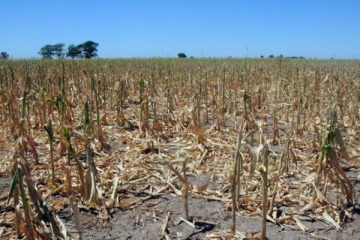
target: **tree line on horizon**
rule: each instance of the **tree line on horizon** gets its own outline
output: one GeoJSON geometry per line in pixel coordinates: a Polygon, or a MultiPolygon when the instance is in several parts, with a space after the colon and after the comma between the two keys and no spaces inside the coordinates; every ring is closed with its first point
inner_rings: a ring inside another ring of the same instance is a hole
{"type": "MultiPolygon", "coordinates": [[[[57,59],[62,59],[66,57],[69,58],[75,59],[76,58],[82,58],[89,59],[97,57],[97,49],[99,45],[99,44],[93,41],[87,41],[78,45],[72,44],[70,44],[65,50],[65,44],[63,43],[59,43],[51,45],[52,44],[47,44],[42,47],[41,48],[38,53],[38,54],[42,56],[43,59],[52,59],[55,57],[59,58],[57,59]]],[[[0,60],[5,60],[10,58],[10,56],[7,52],[3,51],[0,54],[0,60]]]]}
{"type": "Polygon", "coordinates": [[[79,58],[84,58],[88,59],[93,58],[98,56],[97,53],[97,48],[99,44],[93,41],[87,41],[78,45],[72,44],[71,43],[68,47],[66,51],[65,48],[65,44],[63,43],[59,43],[52,45],[48,44],[42,47],[38,53],[38,54],[42,56],[43,59],[54,59],[52,58],[56,57],[59,59],[67,57],[72,59],[79,58]]]}
{"type": "MultiPolygon", "coordinates": [[[[73,59],[78,58],[82,58],[89,59],[97,57],[97,48],[99,44],[93,41],[87,41],[78,45],[72,44],[71,43],[65,51],[65,43],[59,43],[51,45],[49,44],[43,46],[38,53],[44,59],[52,59],[56,56],[58,59],[69,58],[73,59]]],[[[267,58],[270,59],[276,58],[283,59],[281,58],[290,59],[307,59],[302,56],[288,56],[284,57],[281,53],[279,56],[275,56],[271,53],[267,58]]],[[[7,52],[3,51],[0,54],[0,60],[10,59],[10,55],[7,52]]],[[[178,53],[178,58],[187,58],[186,54],[182,52],[178,53]]],[[[262,59],[266,58],[261,54],[260,58],[262,59]]],[[[190,58],[194,58],[192,55],[190,58]]],[[[232,58],[231,56],[227,58],[232,58]]]]}
{"type": "MultiPolygon", "coordinates": [[[[278,55],[280,56],[275,56],[272,54],[270,54],[267,58],[271,59],[275,58],[282,59],[284,58],[289,59],[306,59],[305,57],[301,56],[288,56],[284,57],[283,54],[278,55]]],[[[264,57],[265,56],[261,55],[260,58],[263,59],[264,57]]]]}

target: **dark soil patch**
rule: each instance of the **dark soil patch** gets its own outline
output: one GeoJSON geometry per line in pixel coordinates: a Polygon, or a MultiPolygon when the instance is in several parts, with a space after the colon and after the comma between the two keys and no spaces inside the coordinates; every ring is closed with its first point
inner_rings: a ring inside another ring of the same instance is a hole
{"type": "Polygon", "coordinates": [[[10,186],[11,182],[11,179],[6,177],[1,177],[0,175],[0,195],[1,195],[9,191],[10,186]]]}
{"type": "MultiPolygon", "coordinates": [[[[203,239],[211,232],[231,229],[231,211],[227,209],[223,203],[216,201],[209,201],[204,199],[194,198],[189,198],[189,212],[195,223],[195,228],[190,226],[181,220],[184,215],[184,202],[182,198],[169,195],[164,195],[159,198],[149,200],[142,205],[134,209],[124,211],[117,209],[113,212],[112,218],[108,221],[100,221],[96,215],[90,211],[81,211],[81,223],[83,230],[83,239],[165,239],[161,234],[161,228],[168,213],[170,214],[166,233],[170,239],[203,239]]],[[[347,239],[356,240],[360,234],[360,206],[355,204],[353,219],[346,223],[342,227],[342,231],[338,231],[331,225],[323,221],[301,221],[305,226],[309,228],[309,232],[302,232],[296,225],[281,227],[268,221],[267,232],[268,239],[317,239],[312,234],[330,239],[347,239]]],[[[251,233],[259,236],[261,225],[259,216],[249,218],[237,216],[237,231],[251,233]]],[[[72,211],[67,206],[59,215],[66,225],[72,236],[76,237],[77,230],[73,221],[72,211]]],[[[4,194],[10,190],[11,179],[7,178],[0,178],[0,195],[4,194]]],[[[198,185],[209,180],[209,176],[201,173],[198,177],[190,176],[189,178],[194,184],[198,185]]],[[[353,185],[357,194],[357,202],[360,202],[360,182],[353,185]]],[[[348,174],[355,177],[358,173],[356,171],[352,171],[348,174]]]]}
{"type": "MultiPolygon", "coordinates": [[[[170,212],[170,215],[167,227],[167,234],[170,239],[205,239],[206,235],[211,232],[231,229],[231,211],[226,210],[223,203],[192,198],[189,202],[190,214],[195,220],[195,229],[182,221],[180,217],[184,217],[183,206],[183,199],[179,197],[174,197],[167,195],[155,200],[149,201],[146,205],[157,204],[150,207],[143,206],[132,210],[115,212],[112,219],[107,222],[101,222],[97,221],[97,216],[83,211],[81,219],[84,233],[83,235],[84,239],[164,239],[161,235],[161,228],[168,212],[170,212]]],[[[359,225],[360,223],[360,215],[355,215],[353,221],[345,225],[343,231],[339,232],[332,226],[324,222],[319,221],[302,223],[310,229],[306,233],[299,230],[297,226],[290,226],[282,228],[279,226],[269,222],[267,232],[268,239],[317,239],[310,233],[331,239],[355,239],[360,233],[359,225]]],[[[259,235],[261,226],[260,221],[260,216],[248,218],[237,216],[237,231],[251,233],[255,235],[259,235]]],[[[60,214],[71,231],[75,231],[74,225],[68,214],[60,214]]]]}
{"type": "MultiPolygon", "coordinates": [[[[112,218],[108,221],[103,222],[99,221],[96,215],[88,211],[81,211],[81,221],[83,229],[83,239],[166,239],[161,234],[161,229],[168,213],[170,213],[166,232],[169,239],[205,239],[208,234],[217,231],[225,231],[231,229],[231,210],[226,209],[225,204],[220,202],[197,198],[189,198],[189,213],[195,224],[195,228],[185,223],[181,218],[185,216],[184,211],[184,202],[182,198],[171,195],[162,195],[161,197],[149,200],[138,207],[134,209],[124,211],[117,209],[113,212],[112,218]]],[[[284,239],[329,239],[333,240],[342,239],[349,239],[356,240],[360,235],[360,209],[355,207],[354,211],[353,218],[342,226],[342,231],[338,231],[330,224],[324,221],[312,219],[301,221],[309,230],[306,232],[302,232],[297,225],[286,226],[280,226],[270,222],[267,223],[267,235],[268,239],[279,240],[284,239]]],[[[237,216],[237,231],[250,233],[256,236],[260,236],[261,223],[260,216],[250,217],[245,217],[237,216]]],[[[66,224],[70,232],[77,232],[73,221],[71,212],[68,208],[61,212],[60,216],[66,224]]],[[[205,173],[198,176],[190,176],[189,178],[193,184],[201,184],[210,178],[205,173]]],[[[356,183],[354,186],[357,193],[357,201],[359,203],[360,183],[356,183]]]]}

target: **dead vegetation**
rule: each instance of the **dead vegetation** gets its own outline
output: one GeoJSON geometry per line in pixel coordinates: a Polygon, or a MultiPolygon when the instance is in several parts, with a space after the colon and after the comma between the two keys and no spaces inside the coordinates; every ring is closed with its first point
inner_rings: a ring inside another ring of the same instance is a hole
{"type": "MultiPolygon", "coordinates": [[[[0,237],[5,238],[26,236],[27,239],[51,238],[65,239],[81,237],[80,209],[95,208],[101,221],[110,220],[113,209],[134,209],[150,199],[167,193],[182,196],[184,203],[184,221],[195,226],[196,222],[188,208],[190,196],[224,203],[225,208],[233,211],[233,227],[219,232],[209,232],[207,239],[227,239],[231,237],[257,239],[250,233],[238,233],[235,228],[235,215],[248,216],[263,215],[261,239],[266,239],[266,220],[282,227],[295,227],[304,232],[309,231],[302,222],[308,218],[325,220],[340,230],[344,221],[351,220],[355,199],[352,179],[345,172],[360,165],[359,133],[360,67],[359,62],[335,62],[283,60],[163,60],[159,59],[135,60],[53,61],[7,62],[0,67],[1,175],[12,177],[12,184],[9,191],[0,196],[1,208],[0,237]],[[69,233],[57,214],[68,205],[72,207],[78,233],[69,233]],[[187,176],[205,174],[209,176],[209,180],[201,185],[194,185],[187,176]],[[219,189],[207,189],[212,182],[219,183],[219,189]]],[[[164,217],[160,237],[167,239],[167,223],[172,215],[170,211],[164,217]]]]}

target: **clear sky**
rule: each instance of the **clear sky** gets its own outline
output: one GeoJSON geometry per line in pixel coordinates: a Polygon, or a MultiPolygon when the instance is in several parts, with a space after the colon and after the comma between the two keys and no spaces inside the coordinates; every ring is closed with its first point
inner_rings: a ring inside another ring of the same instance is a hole
{"type": "Polygon", "coordinates": [[[100,57],[176,57],[178,52],[185,52],[188,56],[203,57],[257,57],[264,55],[304,56],[308,58],[360,58],[360,0],[232,0],[102,0],[0,0],[0,51],[5,51],[15,58],[40,57],[37,53],[42,46],[55,43],[76,44],[89,40],[99,43],[98,53],[100,57]]]}

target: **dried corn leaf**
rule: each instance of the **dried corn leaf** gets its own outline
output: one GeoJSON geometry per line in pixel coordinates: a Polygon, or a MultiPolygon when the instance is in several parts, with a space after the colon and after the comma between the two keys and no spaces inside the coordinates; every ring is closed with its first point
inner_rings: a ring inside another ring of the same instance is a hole
{"type": "Polygon", "coordinates": [[[333,227],[334,225],[336,229],[340,231],[341,227],[340,226],[327,212],[328,211],[324,211],[322,215],[326,221],[333,225],[333,227]]]}
{"type": "Polygon", "coordinates": [[[293,218],[298,226],[302,231],[307,232],[309,229],[295,216],[293,216],[293,218]]]}
{"type": "Polygon", "coordinates": [[[315,202],[310,202],[310,203],[306,205],[298,211],[301,213],[306,212],[306,211],[310,211],[319,207],[319,204],[315,202]]]}

